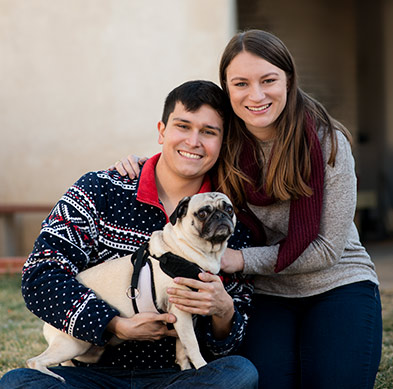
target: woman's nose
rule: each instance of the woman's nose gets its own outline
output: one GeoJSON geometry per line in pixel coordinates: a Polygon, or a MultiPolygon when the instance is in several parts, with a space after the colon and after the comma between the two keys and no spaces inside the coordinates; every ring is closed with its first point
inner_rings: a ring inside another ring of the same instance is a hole
{"type": "Polygon", "coordinates": [[[259,85],[255,85],[250,89],[249,98],[250,100],[255,101],[260,101],[264,99],[265,97],[265,93],[263,88],[259,85]]]}

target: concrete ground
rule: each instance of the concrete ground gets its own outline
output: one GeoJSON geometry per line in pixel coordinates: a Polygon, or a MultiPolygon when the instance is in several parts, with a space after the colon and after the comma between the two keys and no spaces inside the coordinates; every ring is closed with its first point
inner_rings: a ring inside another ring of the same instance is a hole
{"type": "Polygon", "coordinates": [[[386,240],[388,241],[374,242],[368,242],[364,243],[365,246],[372,259],[375,264],[380,283],[380,290],[393,290],[393,240],[386,240]]]}

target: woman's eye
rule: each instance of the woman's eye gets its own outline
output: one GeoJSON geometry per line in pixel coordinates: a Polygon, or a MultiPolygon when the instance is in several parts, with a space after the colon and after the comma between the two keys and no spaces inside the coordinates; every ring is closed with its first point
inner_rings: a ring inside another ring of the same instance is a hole
{"type": "Polygon", "coordinates": [[[247,85],[245,82],[238,82],[240,83],[236,83],[235,86],[239,87],[243,87],[247,85]]]}

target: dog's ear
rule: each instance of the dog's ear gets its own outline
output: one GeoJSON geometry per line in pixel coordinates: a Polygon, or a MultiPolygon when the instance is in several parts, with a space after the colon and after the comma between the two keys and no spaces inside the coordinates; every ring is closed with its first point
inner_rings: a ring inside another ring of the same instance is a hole
{"type": "Polygon", "coordinates": [[[190,201],[191,197],[184,197],[178,204],[176,208],[172,214],[170,215],[169,219],[172,225],[175,225],[178,218],[180,218],[187,214],[188,205],[190,201]]]}

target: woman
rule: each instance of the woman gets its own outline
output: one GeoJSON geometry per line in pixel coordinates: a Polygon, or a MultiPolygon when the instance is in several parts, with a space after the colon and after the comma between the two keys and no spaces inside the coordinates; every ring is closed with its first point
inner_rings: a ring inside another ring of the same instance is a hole
{"type": "Polygon", "coordinates": [[[373,388],[381,354],[382,324],[377,274],[369,256],[359,241],[359,236],[353,221],[356,204],[356,179],[349,132],[339,123],[330,117],[324,107],[301,90],[297,83],[297,75],[293,59],[284,44],[272,34],[258,30],[251,30],[234,36],[225,49],[220,64],[221,85],[230,98],[233,112],[218,168],[217,189],[229,195],[234,202],[240,219],[252,228],[261,246],[237,251],[228,249],[222,261],[222,269],[227,272],[239,271],[255,276],[254,310],[243,347],[242,354],[250,359],[258,369],[261,388],[373,388]]]}

